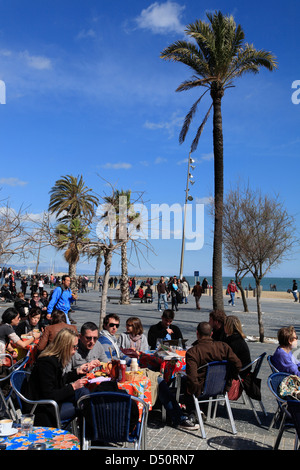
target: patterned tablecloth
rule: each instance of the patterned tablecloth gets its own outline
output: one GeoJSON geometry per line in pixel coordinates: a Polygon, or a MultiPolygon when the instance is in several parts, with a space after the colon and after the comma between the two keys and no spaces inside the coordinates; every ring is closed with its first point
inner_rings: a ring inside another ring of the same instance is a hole
{"type": "MultiPolygon", "coordinates": [[[[127,393],[133,396],[141,399],[148,404],[149,410],[153,409],[152,408],[151,385],[151,379],[145,376],[140,375],[137,380],[133,381],[117,382],[118,388],[127,391],[127,393]]],[[[93,378],[93,374],[88,374],[90,383],[86,385],[91,389],[89,390],[94,391],[94,387],[97,383],[96,377],[93,378]]],[[[138,402],[138,406],[141,411],[142,405],[138,402]]],[[[101,379],[100,377],[98,383],[100,383],[101,379]]],[[[110,380],[109,378],[105,380],[110,380]]]]}
{"type": "Polygon", "coordinates": [[[46,450],[80,450],[80,446],[79,439],[74,435],[61,429],[45,427],[34,427],[32,433],[27,437],[23,434],[19,432],[9,437],[0,437],[0,444],[6,444],[6,450],[28,450],[29,446],[34,443],[42,443],[46,444],[46,450]]]}
{"type": "Polygon", "coordinates": [[[144,376],[141,376],[138,381],[133,381],[118,382],[118,387],[121,389],[125,390],[131,395],[141,399],[146,402],[149,406],[150,411],[152,407],[151,392],[151,382],[149,378],[144,376]]]}
{"type": "Polygon", "coordinates": [[[139,357],[139,366],[142,368],[147,368],[158,371],[162,373],[164,377],[164,379],[167,383],[175,376],[177,372],[186,370],[186,365],[185,356],[186,352],[181,350],[176,350],[176,353],[181,357],[179,358],[170,360],[166,360],[151,353],[141,353],[139,357]]]}

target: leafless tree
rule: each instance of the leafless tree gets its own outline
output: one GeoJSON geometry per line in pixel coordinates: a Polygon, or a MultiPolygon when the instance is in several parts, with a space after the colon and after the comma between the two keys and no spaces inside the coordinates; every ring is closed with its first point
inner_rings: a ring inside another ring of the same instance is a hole
{"type": "Polygon", "coordinates": [[[250,272],[254,278],[256,286],[256,295],[259,331],[259,340],[264,343],[264,330],[261,307],[261,281],[269,271],[280,264],[283,260],[288,258],[294,248],[300,243],[296,236],[296,231],[293,217],[289,215],[277,196],[272,197],[267,195],[263,195],[260,190],[252,190],[247,186],[242,189],[239,185],[236,190],[231,190],[227,195],[224,206],[224,224],[223,233],[224,255],[228,265],[235,269],[236,276],[243,277],[250,272]]]}
{"type": "Polygon", "coordinates": [[[19,260],[23,259],[24,260],[34,253],[37,248],[36,242],[32,232],[32,226],[30,222],[30,218],[26,210],[23,206],[16,210],[11,207],[9,199],[0,200],[0,260],[2,264],[8,262],[13,258],[19,260]]]}

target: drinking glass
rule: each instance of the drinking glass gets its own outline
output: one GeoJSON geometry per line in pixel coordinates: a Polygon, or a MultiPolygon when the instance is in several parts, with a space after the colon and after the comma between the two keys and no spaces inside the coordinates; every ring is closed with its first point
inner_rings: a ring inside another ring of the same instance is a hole
{"type": "Polygon", "coordinates": [[[34,420],[34,415],[32,414],[25,414],[21,416],[21,432],[27,437],[30,435],[28,434],[32,432],[32,431],[34,420]]]}

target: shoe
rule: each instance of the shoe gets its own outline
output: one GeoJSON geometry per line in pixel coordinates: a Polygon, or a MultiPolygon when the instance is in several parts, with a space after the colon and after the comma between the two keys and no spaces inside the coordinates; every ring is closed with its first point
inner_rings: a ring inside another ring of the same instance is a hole
{"type": "Polygon", "coordinates": [[[184,429],[194,430],[198,430],[200,428],[199,424],[194,423],[188,419],[185,420],[180,422],[180,424],[178,424],[178,428],[181,429],[186,430],[184,429]]]}
{"type": "Polygon", "coordinates": [[[160,309],[157,311],[162,312],[162,310],[160,309]]]}

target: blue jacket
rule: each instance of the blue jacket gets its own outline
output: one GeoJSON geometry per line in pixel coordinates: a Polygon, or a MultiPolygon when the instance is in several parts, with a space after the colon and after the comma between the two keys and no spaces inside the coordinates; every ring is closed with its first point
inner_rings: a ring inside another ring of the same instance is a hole
{"type": "Polygon", "coordinates": [[[71,308],[71,304],[74,300],[72,296],[72,293],[70,289],[62,289],[59,285],[53,292],[52,297],[48,305],[47,310],[47,314],[52,314],[54,308],[63,312],[66,314],[67,321],[68,325],[70,322],[68,317],[68,313],[71,308]]]}

